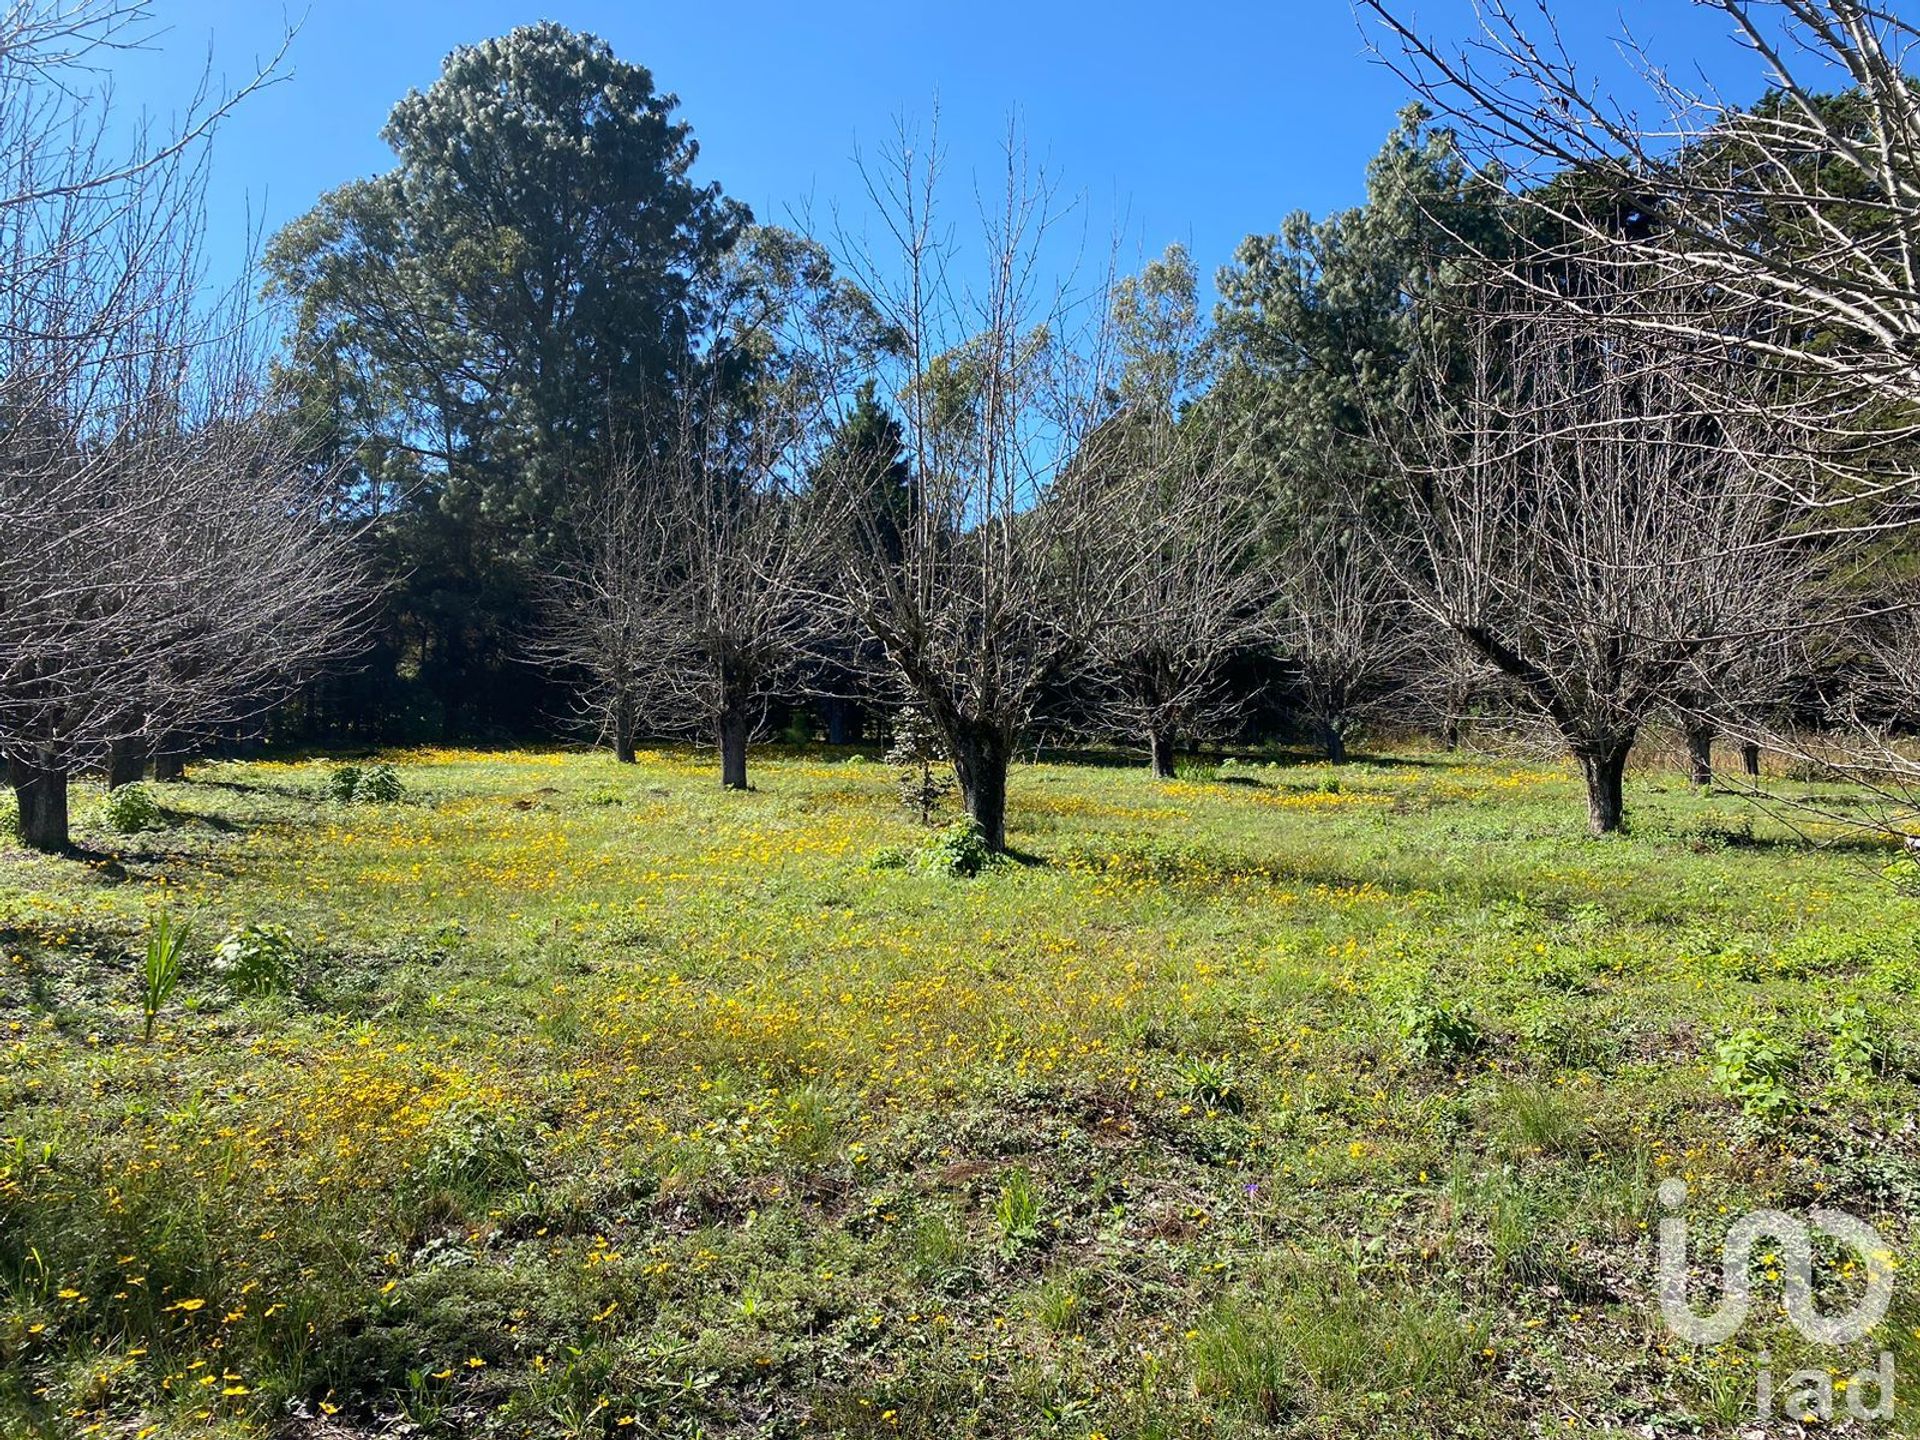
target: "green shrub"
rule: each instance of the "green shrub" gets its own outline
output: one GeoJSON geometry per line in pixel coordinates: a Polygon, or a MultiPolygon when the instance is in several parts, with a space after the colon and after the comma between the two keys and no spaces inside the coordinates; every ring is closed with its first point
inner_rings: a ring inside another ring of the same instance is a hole
{"type": "Polygon", "coordinates": [[[362,803],[384,805],[397,804],[404,797],[404,787],[393,766],[383,763],[370,768],[360,778],[355,790],[355,798],[362,803]]]}
{"type": "Polygon", "coordinates": [[[984,871],[1007,863],[1005,856],[990,852],[971,820],[963,820],[938,830],[916,845],[889,844],[870,851],[865,860],[866,868],[873,871],[910,870],[921,875],[936,875],[952,878],[970,878],[984,871]]]}
{"type": "Polygon", "coordinates": [[[269,924],[248,924],[226,935],[216,948],[213,960],[214,973],[231,992],[240,995],[257,995],[283,992],[291,987],[300,957],[299,947],[285,928],[269,924]]]}
{"type": "Polygon", "coordinates": [[[131,834],[165,827],[166,821],[162,809],[145,784],[136,782],[108,791],[101,813],[108,827],[119,834],[131,834]]]}
{"type": "Polygon", "coordinates": [[[1403,1048],[1411,1058],[1424,1063],[1443,1063],[1470,1055],[1481,1047],[1484,1040],[1479,1026],[1468,1009],[1426,998],[1415,998],[1402,1007],[1399,1026],[1403,1048]]]}
{"type": "Polygon", "coordinates": [[[1723,1093],[1739,1102],[1744,1113],[1760,1118],[1773,1118],[1790,1111],[1796,1102],[1790,1083],[1798,1064],[1794,1048],[1785,1040],[1758,1027],[1745,1027],[1716,1043],[1713,1076],[1723,1093]]]}
{"type": "Polygon", "coordinates": [[[897,786],[902,805],[917,815],[924,825],[932,826],[935,814],[955,789],[948,752],[939,730],[923,710],[908,705],[893,718],[891,744],[884,758],[898,772],[897,786]]]}
{"type": "Polygon", "coordinates": [[[394,767],[389,764],[381,763],[368,767],[342,765],[334,767],[328,774],[326,785],[328,797],[336,803],[345,804],[355,803],[384,805],[397,803],[404,797],[404,787],[394,767]]]}
{"type": "Polygon", "coordinates": [[[342,765],[331,768],[325,780],[328,797],[336,803],[347,804],[355,800],[363,772],[361,767],[353,765],[342,765]]]}
{"type": "Polygon", "coordinates": [[[970,878],[995,865],[1004,863],[1004,857],[991,852],[975,824],[969,818],[942,828],[920,845],[914,853],[913,868],[922,874],[936,874],[954,878],[970,878]]]}

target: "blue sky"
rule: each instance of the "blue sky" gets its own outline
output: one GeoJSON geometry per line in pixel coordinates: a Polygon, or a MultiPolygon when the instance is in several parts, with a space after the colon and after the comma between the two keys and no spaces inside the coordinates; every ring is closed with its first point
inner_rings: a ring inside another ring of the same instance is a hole
{"type": "MultiPolygon", "coordinates": [[[[1085,227],[1099,252],[1122,219],[1128,257],[1185,241],[1208,276],[1247,232],[1272,230],[1295,208],[1320,213],[1361,199],[1365,168],[1407,96],[1394,76],[1370,57],[1347,0],[1120,0],[1104,5],[986,0],[936,6],[908,3],[656,3],[652,0],[322,0],[284,14],[257,0],[158,0],[165,31],[148,52],[122,56],[114,70],[120,105],[164,114],[179,104],[209,54],[216,74],[238,84],[276,45],[284,22],[298,26],[281,84],[252,99],[218,139],[213,177],[212,251],[216,268],[237,266],[248,216],[269,230],[305,211],[326,188],[387,168],[391,157],[377,135],[395,99],[432,82],[448,49],[545,17],[602,35],[622,57],[651,68],[657,86],[677,94],[702,146],[702,172],[772,221],[809,200],[815,212],[858,204],[855,146],[874,147],[902,114],[925,117],[938,95],[952,173],[984,159],[1011,109],[1069,192],[1083,196],[1085,227]]],[[[1638,5],[1632,24],[1662,51],[1725,72],[1727,50],[1684,0],[1638,5]]],[[[1613,5],[1564,0],[1561,18],[1575,44],[1601,55],[1622,24],[1613,5]]],[[[1464,23],[1465,0],[1421,0],[1414,11],[1426,27],[1446,32],[1464,23]]]]}

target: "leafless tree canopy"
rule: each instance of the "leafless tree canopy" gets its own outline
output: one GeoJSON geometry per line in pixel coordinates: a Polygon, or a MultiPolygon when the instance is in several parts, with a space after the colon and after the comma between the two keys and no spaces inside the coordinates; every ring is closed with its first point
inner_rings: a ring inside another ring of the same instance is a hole
{"type": "Polygon", "coordinates": [[[1753,91],[1742,104],[1687,81],[1692,66],[1623,44],[1650,109],[1626,105],[1596,77],[1606,70],[1566,50],[1547,5],[1490,0],[1473,8],[1477,29],[1451,43],[1423,33],[1397,0],[1361,0],[1389,37],[1383,52],[1428,102],[1459,125],[1487,166],[1517,183],[1535,223],[1533,236],[1592,267],[1629,277],[1648,302],[1623,313],[1592,304],[1582,290],[1544,284],[1545,269],[1514,270],[1511,279],[1598,323],[1625,321],[1672,341],[1723,352],[1730,344],[1774,368],[1782,383],[1737,397],[1766,409],[1772,448],[1812,459],[1816,478],[1847,501],[1911,483],[1912,404],[1920,392],[1920,112],[1902,64],[1920,30],[1876,0],[1703,0],[1754,58],[1753,91]]]}
{"type": "Polygon", "coordinates": [[[623,761],[632,761],[639,728],[703,733],[717,741],[725,787],[746,789],[747,744],[769,701],[827,622],[818,591],[831,524],[827,495],[814,493],[813,481],[839,376],[822,368],[857,326],[857,306],[833,281],[829,262],[817,246],[779,230],[751,231],[712,286],[710,333],[682,367],[687,379],[657,414],[624,417],[629,427],[587,489],[559,567],[544,587],[545,624],[535,657],[585,679],[579,697],[582,715],[623,761]]]}
{"type": "MultiPolygon", "coordinates": [[[[1769,634],[1756,616],[1748,654],[1693,659],[1698,682],[1676,709],[1690,735],[1697,778],[1709,775],[1712,733],[1738,731],[1753,770],[1760,742],[1814,758],[1777,719],[1788,675],[1806,673],[1815,655],[1842,660],[1846,634],[1863,640],[1869,669],[1877,649],[1898,651],[1901,600],[1867,570],[1863,537],[1900,533],[1916,519],[1914,403],[1920,393],[1920,113],[1906,65],[1920,28],[1876,0],[1701,0],[1752,58],[1749,94],[1730,98],[1689,80],[1693,67],[1624,42],[1645,105],[1624,104],[1601,78],[1608,71],[1565,47],[1546,5],[1490,0],[1473,8],[1473,29],[1449,42],[1422,32],[1396,0],[1362,0],[1385,33],[1385,56],[1435,108],[1459,124],[1487,166],[1512,180],[1534,240],[1560,262],[1608,279],[1591,289],[1563,284],[1553,263],[1508,268],[1508,284],[1594,327],[1627,325],[1651,342],[1700,357],[1684,378],[1700,411],[1730,418],[1726,440],[1789,492],[1791,508],[1824,510],[1801,554],[1823,551],[1838,577],[1851,565],[1860,572],[1831,586],[1823,618],[1777,616],[1769,634]],[[1610,298],[1630,287],[1640,303],[1615,307],[1610,298]]],[[[1913,773],[1899,751],[1879,745],[1867,766],[1878,773],[1913,773]]],[[[1864,710],[1889,714],[1884,695],[1864,710]]],[[[1883,680],[1901,667],[1878,663],[1883,680]]]]}
{"type": "Polygon", "coordinates": [[[1349,736],[1360,723],[1387,710],[1392,697],[1406,685],[1408,664],[1418,652],[1431,622],[1409,605],[1390,568],[1376,554],[1356,516],[1336,510],[1302,517],[1282,546],[1275,567],[1274,605],[1280,646],[1297,681],[1301,709],[1316,726],[1329,761],[1343,762],[1349,736]]]}
{"type": "Polygon", "coordinates": [[[1527,310],[1475,323],[1470,384],[1463,395],[1440,402],[1416,449],[1402,460],[1404,526],[1386,547],[1414,601],[1509,677],[1526,702],[1551,722],[1584,771],[1594,833],[1613,831],[1622,821],[1620,778],[1636,734],[1658,707],[1688,700],[1689,687],[1728,665],[1724,657],[1805,625],[1836,552],[1792,480],[1755,464],[1750,447],[1729,441],[1726,419],[1701,413],[1690,353],[1632,339],[1632,332],[1599,331],[1554,311],[1527,310]]]}
{"type": "Polygon", "coordinates": [[[337,652],[351,633],[363,591],[343,535],[319,528],[306,474],[258,388],[251,319],[242,310],[206,304],[197,260],[208,112],[198,104],[186,132],[139,136],[127,154],[109,154],[104,103],[51,71],[78,67],[140,17],[140,10],[85,6],[58,12],[16,6],[0,36],[0,743],[20,805],[22,837],[48,849],[67,844],[66,777],[118,747],[181,746],[250,717],[337,652]]]}
{"type": "Polygon", "coordinates": [[[1004,848],[1006,776],[1018,731],[1046,686],[1083,653],[1095,619],[1106,611],[1092,555],[1094,465],[1073,463],[1100,418],[1107,389],[1103,346],[1082,342],[1106,317],[1104,296],[1079,300],[1043,280],[1040,248],[1060,214],[1049,182],[1033,173],[1021,144],[1009,136],[1002,172],[980,186],[981,232],[960,243],[940,210],[939,157],[903,132],[894,148],[865,167],[878,233],[840,238],[840,264],[873,299],[880,321],[898,343],[883,363],[884,388],[897,398],[913,481],[904,513],[892,517],[860,504],[843,505],[840,578],[844,602],[882,647],[893,670],[946,738],[968,812],[991,848],[1004,848]]]}

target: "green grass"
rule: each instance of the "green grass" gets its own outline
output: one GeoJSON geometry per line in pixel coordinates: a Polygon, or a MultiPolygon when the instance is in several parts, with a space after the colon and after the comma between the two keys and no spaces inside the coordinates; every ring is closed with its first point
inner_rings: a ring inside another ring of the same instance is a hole
{"type": "Polygon", "coordinates": [[[1728,1345],[1698,1352],[1665,1332],[1652,1293],[1657,1184],[1687,1178],[1697,1245],[1750,1205],[1835,1205],[1874,1221],[1910,1261],[1920,1145],[1910,1126],[1920,1068],[1920,907],[1880,877],[1885,851],[1832,831],[1818,845],[1674,774],[1633,777],[1630,836],[1591,842],[1569,770],[1424,755],[1345,766],[1240,764],[1155,785],[1143,771],[1061,763],[1015,770],[1009,836],[1020,862],[959,879],[907,862],[923,843],[884,766],[818,751],[757,755],[755,791],[728,795],[701,754],[395,753],[397,802],[332,799],[328,763],[211,764],[153,792],[166,827],[121,836],[84,791],[78,829],[92,862],[0,855],[0,1434],[375,1436],[406,1420],[430,1435],[1490,1436],[1654,1428],[1731,1437],[1751,1418],[1755,1356],[1852,1372],[1884,1347],[1920,1377],[1920,1298],[1902,1292],[1882,1333],[1850,1351],[1812,1353],[1767,1307],[1728,1345]],[[142,1040],[146,926],[160,913],[193,927],[183,972],[142,1040]],[[235,960],[270,948],[271,984],[235,960]]]}

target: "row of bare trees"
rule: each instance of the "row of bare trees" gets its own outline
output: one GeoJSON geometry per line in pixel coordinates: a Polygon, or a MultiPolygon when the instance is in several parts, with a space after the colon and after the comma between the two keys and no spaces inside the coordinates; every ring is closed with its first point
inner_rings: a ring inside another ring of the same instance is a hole
{"type": "Polygon", "coordinates": [[[349,645],[367,596],[346,535],[323,525],[294,439],[277,423],[260,383],[255,322],[243,305],[208,301],[198,260],[207,139],[234,99],[195,102],[183,126],[163,137],[147,130],[116,152],[112,116],[88,83],[96,56],[143,33],[139,6],[13,6],[0,37],[0,737],[24,842],[48,850],[69,847],[68,777],[104,763],[116,781],[136,777],[152,754],[166,770],[211,737],[248,722],[349,645]]]}
{"type": "Polygon", "coordinates": [[[1832,524],[1815,477],[1757,444],[1741,406],[1706,409],[1700,398],[1778,383],[1725,350],[1709,358],[1628,324],[1593,326],[1490,274],[1453,353],[1433,356],[1431,394],[1416,420],[1395,416],[1373,436],[1383,460],[1370,494],[1330,495],[1314,510],[1276,511],[1235,420],[1201,393],[1203,342],[1184,287],[1150,271],[1081,306],[1039,289],[1033,247],[1047,224],[1045,188],[1023,175],[1017,147],[978,252],[991,258],[978,285],[961,284],[924,156],[903,145],[882,197],[896,266],[852,251],[868,342],[859,355],[814,353],[739,399],[710,378],[639,451],[621,456],[580,516],[578,544],[551,584],[546,657],[579,675],[591,721],[627,760],[639,729],[673,721],[715,737],[726,786],[746,785],[746,741],[769,696],[797,691],[836,645],[839,676],[863,673],[930,718],[952,758],[965,808],[990,846],[1004,846],[1006,779],[1017,741],[1046,695],[1074,683],[1107,730],[1145,743],[1155,775],[1172,775],[1176,742],[1226,728],[1248,698],[1228,684],[1230,662],[1259,651],[1285,656],[1296,694],[1337,761],[1357,720],[1489,687],[1547,722],[1582,768],[1596,834],[1623,823],[1622,775],[1637,734],[1657,715],[1680,720],[1706,751],[1716,730],[1751,740],[1793,658],[1846,621],[1839,604],[1870,530],[1832,524]],[[867,374],[847,413],[843,379],[867,374]],[[875,372],[898,405],[877,405],[875,372]]]}
{"type": "Polygon", "coordinates": [[[1168,775],[1178,739],[1220,726],[1246,698],[1227,683],[1230,662],[1254,651],[1284,656],[1297,695],[1337,760],[1355,720],[1388,706],[1454,715],[1476,690],[1541,720],[1580,766],[1595,834],[1623,823],[1622,777],[1635,740],[1657,718],[1679,724],[1705,781],[1716,737],[1736,739],[1752,774],[1760,746],[1791,747],[1779,718],[1813,674],[1844,659],[1897,686],[1914,626],[1881,561],[1911,523],[1920,123],[1899,58],[1911,29],[1861,0],[1715,0],[1768,71],[1769,95],[1744,109],[1678,91],[1651,62],[1644,79],[1674,113],[1645,129],[1500,0],[1480,8],[1484,32],[1456,51],[1428,40],[1371,0],[1412,83],[1461,124],[1511,205],[1498,248],[1457,244],[1446,323],[1429,326],[1424,395],[1343,442],[1373,456],[1371,468],[1284,505],[1248,436],[1287,418],[1245,414],[1206,391],[1208,339],[1177,251],[1132,281],[1055,282],[1043,262],[1061,211],[1015,140],[964,244],[942,214],[936,149],[906,137],[868,170],[871,230],[834,233],[836,257],[802,287],[817,303],[796,307],[785,290],[756,357],[803,355],[741,405],[714,382],[628,460],[585,514],[576,564],[556,579],[552,656],[590,677],[591,710],[623,756],[662,713],[696,715],[721,746],[724,783],[744,786],[746,738],[765,697],[804,674],[877,672],[940,731],[969,814],[990,846],[1004,846],[1007,765],[1042,699],[1072,681],[1168,775]],[[1845,94],[1823,94],[1787,67],[1807,54],[1845,94]]]}

